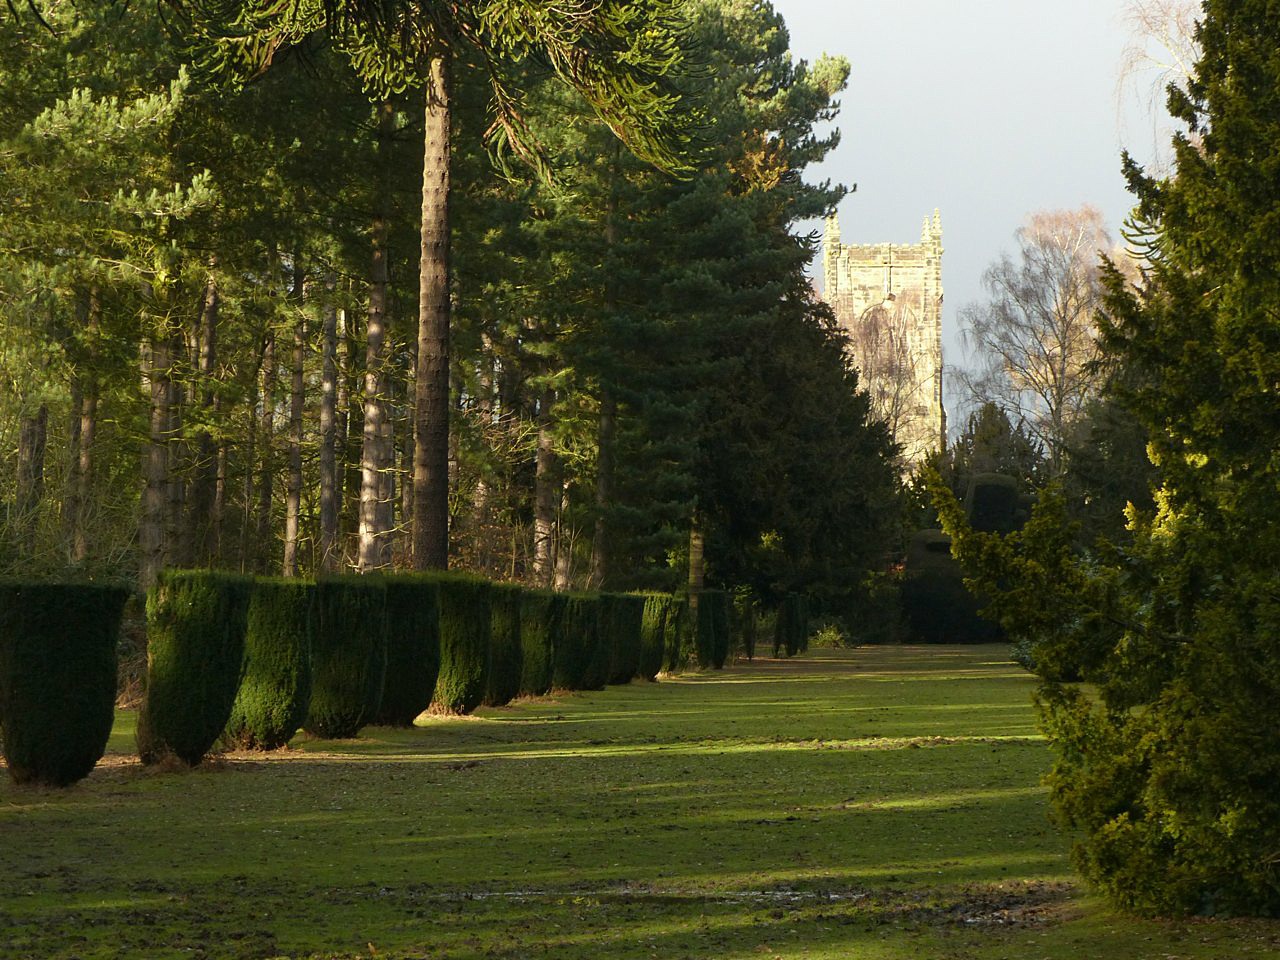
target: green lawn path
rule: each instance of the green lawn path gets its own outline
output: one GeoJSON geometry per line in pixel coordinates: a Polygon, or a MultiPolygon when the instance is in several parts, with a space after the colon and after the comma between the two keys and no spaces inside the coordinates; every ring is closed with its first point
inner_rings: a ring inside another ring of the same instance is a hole
{"type": "Polygon", "coordinates": [[[133,714],[119,713],[108,757],[89,779],[65,792],[0,786],[0,958],[496,958],[879,960],[883,958],[1087,958],[1091,960],[1280,957],[1280,921],[1139,921],[1110,913],[1073,878],[1063,837],[1050,825],[1041,779],[1050,752],[1035,728],[1031,679],[997,646],[812,651],[803,658],[525,702],[463,718],[425,718],[412,730],[367,729],[354,741],[295,740],[291,749],[267,755],[235,754],[191,772],[146,772],[131,758],[133,714]]]}

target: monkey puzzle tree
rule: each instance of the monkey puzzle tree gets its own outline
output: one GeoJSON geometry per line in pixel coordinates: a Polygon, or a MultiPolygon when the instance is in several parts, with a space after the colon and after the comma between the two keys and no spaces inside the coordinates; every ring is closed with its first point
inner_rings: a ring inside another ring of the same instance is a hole
{"type": "Polygon", "coordinates": [[[493,120],[487,135],[500,158],[519,155],[541,165],[525,121],[515,77],[534,67],[554,74],[575,91],[634,153],[655,164],[676,169],[688,119],[672,82],[682,61],[680,38],[684,28],[681,0],[570,0],[552,5],[530,0],[483,0],[446,4],[415,4],[378,0],[174,0],[187,13],[196,32],[214,40],[211,61],[243,78],[266,69],[279,54],[324,30],[336,40],[371,93],[379,95],[420,85],[425,94],[419,313],[414,409],[412,555],[415,568],[446,567],[448,542],[449,333],[450,323],[450,144],[453,61],[460,56],[479,63],[489,79],[493,120]]]}

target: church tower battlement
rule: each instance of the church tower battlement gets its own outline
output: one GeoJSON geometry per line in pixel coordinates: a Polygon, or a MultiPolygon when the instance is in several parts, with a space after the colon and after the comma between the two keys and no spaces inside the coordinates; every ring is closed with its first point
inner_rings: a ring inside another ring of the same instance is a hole
{"type": "Polygon", "coordinates": [[[901,448],[904,468],[914,466],[945,442],[946,427],[942,396],[941,322],[943,294],[941,277],[942,235],[940,214],[936,209],[932,217],[924,218],[920,244],[843,244],[837,216],[827,218],[823,242],[824,298],[831,307],[841,328],[849,335],[862,386],[869,391],[875,413],[886,422],[901,448]]]}

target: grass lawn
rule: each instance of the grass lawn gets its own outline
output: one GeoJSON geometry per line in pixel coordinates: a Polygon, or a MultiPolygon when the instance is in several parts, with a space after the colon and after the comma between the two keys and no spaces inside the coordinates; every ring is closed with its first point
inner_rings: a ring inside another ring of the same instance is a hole
{"type": "Polygon", "coordinates": [[[414,730],[369,729],[356,741],[295,740],[291,749],[267,755],[234,754],[190,772],[145,772],[131,756],[133,715],[119,714],[108,756],[90,778],[66,792],[22,789],[0,782],[0,957],[63,958],[663,958],[841,958],[1088,958],[1092,959],[1280,957],[1280,921],[1139,921],[1110,913],[1073,878],[1064,839],[1050,826],[1040,779],[1050,760],[1029,704],[1033,683],[999,647],[887,648],[814,652],[793,662],[763,661],[708,675],[520,703],[467,718],[426,718],[414,730]]]}

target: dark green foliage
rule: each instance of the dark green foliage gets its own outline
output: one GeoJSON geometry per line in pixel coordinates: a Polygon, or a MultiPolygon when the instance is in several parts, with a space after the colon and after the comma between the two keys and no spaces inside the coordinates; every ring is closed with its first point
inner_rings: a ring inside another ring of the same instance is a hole
{"type": "Polygon", "coordinates": [[[582,677],[582,689],[593,690],[601,689],[608,683],[613,665],[613,636],[611,631],[612,609],[612,595],[597,595],[590,596],[587,602],[595,610],[594,617],[589,613],[586,620],[594,625],[588,661],[582,677]]]}
{"type": "Polygon", "coordinates": [[[439,587],[440,667],[433,702],[438,708],[451,713],[469,713],[481,704],[487,691],[492,621],[490,599],[491,585],[477,578],[461,575],[432,574],[439,587]]]}
{"type": "Polygon", "coordinates": [[[372,722],[380,707],[387,661],[386,585],[382,579],[375,577],[322,578],[316,585],[317,606],[316,629],[313,636],[312,693],[304,726],[308,733],[328,739],[354,738],[362,727],[372,722]]]}
{"type": "Polygon", "coordinates": [[[940,530],[927,530],[914,533],[909,543],[900,595],[907,641],[915,643],[982,643],[999,641],[1000,633],[997,625],[979,616],[980,602],[965,586],[963,571],[951,555],[951,538],[940,530]]]}
{"type": "Polygon", "coordinates": [[[690,599],[692,618],[695,624],[694,647],[697,664],[701,669],[710,669],[713,665],[716,643],[716,629],[715,616],[711,603],[706,601],[707,593],[701,592],[690,599]]]}
{"type": "Polygon", "coordinates": [[[688,597],[672,597],[667,613],[663,659],[663,672],[676,673],[687,668],[694,646],[694,619],[688,597]]]}
{"type": "Polygon", "coordinates": [[[561,634],[566,598],[560,594],[540,590],[525,592],[521,605],[520,633],[522,649],[522,669],[519,692],[524,695],[539,696],[546,694],[552,688],[555,639],[561,634]]]}
{"type": "Polygon", "coordinates": [[[730,629],[731,616],[730,611],[730,596],[726,591],[718,590],[703,591],[702,600],[710,605],[713,631],[713,638],[711,656],[711,664],[714,669],[722,669],[727,662],[732,643],[730,629]]]}
{"type": "Polygon", "coordinates": [[[784,598],[777,612],[775,623],[774,644],[774,657],[784,652],[789,656],[793,656],[808,649],[809,615],[807,596],[790,592],[784,598]]]}
{"type": "Polygon", "coordinates": [[[490,591],[491,623],[490,655],[488,669],[488,678],[484,703],[493,706],[505,705],[519,694],[523,668],[522,623],[521,608],[524,588],[509,584],[493,584],[490,591]]]}
{"type": "Polygon", "coordinates": [[[672,596],[664,594],[651,594],[644,597],[640,662],[638,674],[645,679],[652,681],[663,668],[666,643],[668,618],[674,616],[672,596]]]}
{"type": "Polygon", "coordinates": [[[634,594],[614,594],[610,619],[610,630],[612,634],[612,663],[609,684],[628,684],[639,674],[643,643],[643,626],[645,606],[645,598],[634,594]]]}
{"type": "Polygon", "coordinates": [[[440,660],[438,585],[426,576],[402,575],[386,579],[387,663],[381,704],[371,723],[382,725],[408,727],[431,703],[438,675],[440,660]]]}
{"type": "Polygon", "coordinates": [[[251,586],[250,578],[217,572],[193,571],[164,571],[148,594],[146,607],[148,640],[146,693],[137,721],[137,743],[139,755],[144,764],[156,763],[170,754],[189,765],[198,764],[226,728],[243,672],[246,622],[251,586]]]}
{"type": "Polygon", "coordinates": [[[979,473],[970,478],[964,498],[964,504],[971,526],[978,531],[1006,534],[1011,532],[1019,526],[1020,496],[1018,481],[1012,477],[994,473],[979,473]]]}
{"type": "Polygon", "coordinates": [[[748,593],[740,593],[733,600],[732,613],[737,635],[741,638],[741,646],[742,652],[746,659],[750,660],[754,659],[759,631],[759,617],[756,605],[748,593]]]}
{"type": "Polygon", "coordinates": [[[305,720],[311,694],[311,655],[316,613],[316,592],[314,584],[294,579],[258,579],[252,585],[247,613],[244,672],[224,735],[226,743],[249,749],[273,750],[287,744],[305,720]]]}
{"type": "MultiPolygon", "coordinates": [[[[599,647],[599,603],[596,597],[583,594],[566,595],[560,630],[553,648],[553,687],[557,689],[588,689],[589,672],[599,647]]],[[[598,686],[604,686],[602,678],[598,686]]]]}
{"type": "Polygon", "coordinates": [[[91,585],[0,583],[0,739],[11,778],[16,782],[66,787],[88,775],[104,752],[112,725],[116,686],[116,655],[121,615],[129,593],[124,589],[91,585]]]}

